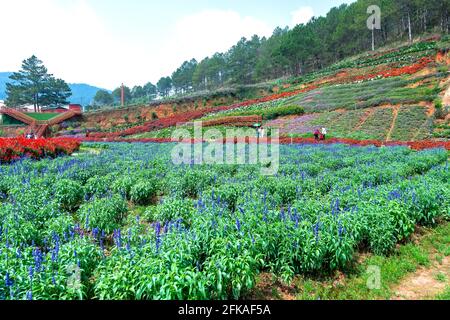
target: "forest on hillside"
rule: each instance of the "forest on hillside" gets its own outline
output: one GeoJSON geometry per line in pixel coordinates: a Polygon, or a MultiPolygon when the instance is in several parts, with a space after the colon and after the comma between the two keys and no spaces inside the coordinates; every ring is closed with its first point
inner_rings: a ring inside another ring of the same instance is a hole
{"type": "MultiPolygon", "coordinates": [[[[172,75],[161,78],[157,84],[148,83],[144,86],[125,87],[125,97],[127,102],[147,102],[159,96],[164,97],[232,86],[249,85],[275,79],[299,76],[321,69],[345,58],[372,49],[372,32],[366,23],[371,15],[367,8],[376,4],[381,10],[381,28],[374,30],[374,42],[376,48],[401,40],[413,41],[414,38],[425,33],[449,33],[450,0],[359,0],[351,4],[345,4],[331,9],[325,17],[313,17],[307,24],[300,24],[292,29],[277,27],[270,38],[254,36],[250,39],[243,38],[226,52],[219,52],[200,61],[193,59],[185,61],[172,75]]],[[[105,97],[105,91],[99,94],[98,104],[107,104],[103,102],[119,101],[120,89],[116,89],[111,98],[105,97]]]]}

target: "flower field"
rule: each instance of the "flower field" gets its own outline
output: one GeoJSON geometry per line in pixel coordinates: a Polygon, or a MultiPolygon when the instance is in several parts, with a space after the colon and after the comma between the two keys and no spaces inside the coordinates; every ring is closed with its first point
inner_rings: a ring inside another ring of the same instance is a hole
{"type": "Polygon", "coordinates": [[[29,157],[35,159],[39,159],[45,157],[55,157],[61,154],[70,154],[79,149],[80,145],[79,141],[75,139],[67,138],[39,139],[11,138],[0,138],[0,162],[5,163],[20,159],[24,157],[29,157]]]}
{"type": "Polygon", "coordinates": [[[410,237],[417,225],[431,226],[449,217],[450,201],[448,154],[445,149],[430,149],[416,152],[403,146],[380,148],[372,146],[347,146],[339,143],[316,145],[280,145],[280,169],[275,177],[260,176],[260,165],[173,165],[171,157],[172,144],[108,143],[85,145],[100,150],[99,154],[82,153],[77,157],[61,157],[36,161],[29,159],[0,166],[0,299],[209,299],[242,298],[255,287],[259,272],[271,272],[288,283],[297,274],[324,273],[345,268],[359,250],[387,256],[398,243],[410,237]]]}

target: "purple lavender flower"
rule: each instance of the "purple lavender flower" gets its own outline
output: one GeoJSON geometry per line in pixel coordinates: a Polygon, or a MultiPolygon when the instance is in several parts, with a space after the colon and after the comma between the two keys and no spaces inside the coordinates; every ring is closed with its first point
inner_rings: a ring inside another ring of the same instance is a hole
{"type": "Polygon", "coordinates": [[[155,227],[156,245],[156,251],[158,254],[161,244],[161,226],[160,222],[157,222],[155,227]]]}
{"type": "Polygon", "coordinates": [[[343,234],[344,234],[344,230],[342,224],[342,223],[339,219],[338,226],[338,234],[340,239],[341,239],[343,234]]]}
{"type": "Polygon", "coordinates": [[[319,240],[319,236],[320,226],[320,222],[317,222],[314,227],[314,235],[317,243],[319,240]]]}
{"type": "Polygon", "coordinates": [[[33,280],[34,272],[33,266],[30,266],[29,269],[29,276],[31,281],[33,280]]]}
{"type": "Polygon", "coordinates": [[[236,220],[236,227],[239,233],[241,230],[241,223],[239,219],[237,217],[236,220]]]}
{"type": "Polygon", "coordinates": [[[5,279],[5,286],[8,287],[12,287],[14,283],[12,279],[11,280],[9,272],[6,272],[5,279]]]}

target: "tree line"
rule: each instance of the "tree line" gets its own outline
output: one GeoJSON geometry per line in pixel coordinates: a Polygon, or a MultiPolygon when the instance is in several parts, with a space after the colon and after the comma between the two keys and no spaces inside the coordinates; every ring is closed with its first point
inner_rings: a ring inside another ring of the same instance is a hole
{"type": "MultiPolygon", "coordinates": [[[[126,101],[143,102],[158,96],[166,97],[172,94],[184,94],[197,91],[212,90],[227,86],[252,84],[281,78],[294,77],[322,69],[347,57],[372,49],[372,43],[379,47],[400,40],[408,40],[412,42],[415,36],[428,32],[449,33],[449,24],[450,0],[359,0],[351,4],[345,4],[331,9],[325,17],[313,17],[308,23],[298,25],[291,29],[277,27],[270,38],[255,36],[249,39],[242,38],[226,52],[217,53],[200,61],[193,59],[186,61],[169,76],[161,78],[156,85],[150,83],[143,87],[126,88],[126,101]],[[376,4],[381,10],[381,29],[372,31],[366,26],[369,17],[368,8],[376,4]]],[[[108,101],[120,101],[120,88],[113,92],[108,101]]]]}

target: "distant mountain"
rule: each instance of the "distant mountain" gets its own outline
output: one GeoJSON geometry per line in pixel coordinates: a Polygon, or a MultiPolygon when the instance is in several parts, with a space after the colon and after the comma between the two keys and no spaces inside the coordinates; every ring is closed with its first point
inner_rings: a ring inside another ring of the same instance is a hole
{"type": "MultiPolygon", "coordinates": [[[[89,105],[92,103],[94,98],[96,94],[99,90],[106,90],[101,88],[96,87],[86,84],[69,84],[69,88],[70,87],[72,91],[72,95],[70,98],[70,102],[73,103],[80,104],[84,106],[89,105]]],[[[107,90],[106,91],[110,92],[112,91],[107,90]]]]}
{"type": "MultiPolygon", "coordinates": [[[[91,104],[95,95],[99,91],[104,89],[100,88],[86,84],[68,84],[72,91],[72,95],[69,99],[70,103],[80,104],[84,106],[91,104]]],[[[6,100],[6,83],[10,81],[9,78],[12,73],[10,72],[0,72],[0,100],[6,100]]],[[[110,92],[109,90],[106,91],[110,92]]]]}
{"type": "Polygon", "coordinates": [[[5,91],[6,93],[6,84],[9,80],[9,76],[13,73],[7,72],[0,72],[0,100],[5,100],[6,96],[5,91]]]}

